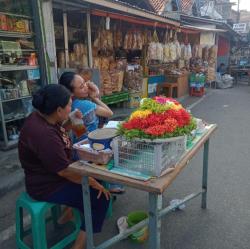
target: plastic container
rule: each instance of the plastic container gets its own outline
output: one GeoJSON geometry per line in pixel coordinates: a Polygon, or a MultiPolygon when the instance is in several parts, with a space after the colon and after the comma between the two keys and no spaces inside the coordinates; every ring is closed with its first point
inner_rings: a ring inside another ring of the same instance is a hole
{"type": "Polygon", "coordinates": [[[73,132],[76,136],[78,138],[85,134],[87,131],[86,126],[85,128],[84,122],[82,118],[78,118],[76,114],[76,113],[80,110],[76,109],[74,111],[69,114],[69,118],[72,124],[72,130],[73,132]]]}
{"type": "Polygon", "coordinates": [[[103,128],[101,129],[97,129],[93,131],[88,134],[88,139],[91,147],[94,149],[99,151],[100,150],[111,149],[111,146],[110,146],[113,139],[116,135],[117,131],[117,129],[113,128],[103,128]]]}
{"type": "Polygon", "coordinates": [[[114,167],[120,167],[145,174],[147,175],[159,177],[170,167],[173,167],[178,161],[186,150],[186,136],[181,136],[172,138],[151,140],[149,139],[138,139],[128,140],[121,136],[113,139],[114,163],[114,167]]]}
{"type": "Polygon", "coordinates": [[[101,151],[97,151],[87,147],[82,146],[85,145],[89,144],[88,138],[73,145],[73,147],[77,152],[79,159],[82,160],[95,163],[96,164],[106,164],[109,162],[113,155],[113,153],[111,150],[101,151]]]}
{"type": "MultiPolygon", "coordinates": [[[[148,215],[146,212],[142,211],[135,211],[128,214],[127,222],[129,227],[132,227],[145,219],[149,218],[148,217],[148,215]]],[[[145,242],[148,238],[149,234],[149,231],[148,226],[146,226],[142,228],[131,234],[129,237],[132,241],[137,243],[141,243],[145,242]]]]}

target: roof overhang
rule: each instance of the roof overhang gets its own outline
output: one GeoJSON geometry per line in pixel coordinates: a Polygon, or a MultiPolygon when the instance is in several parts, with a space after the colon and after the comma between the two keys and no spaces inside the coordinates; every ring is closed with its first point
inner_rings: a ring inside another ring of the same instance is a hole
{"type": "Polygon", "coordinates": [[[125,3],[119,1],[95,0],[96,1],[88,0],[78,0],[77,3],[89,4],[90,8],[90,9],[94,9],[97,7],[106,8],[110,10],[117,11],[121,12],[127,15],[130,15],[148,19],[155,22],[159,22],[164,24],[168,24],[173,26],[178,27],[180,26],[180,22],[168,19],[168,18],[154,13],[149,11],[143,10],[139,8],[135,8],[135,7],[125,3]]]}
{"type": "Polygon", "coordinates": [[[187,25],[182,25],[181,28],[189,29],[194,30],[196,30],[202,32],[227,32],[227,30],[214,28],[211,28],[199,26],[187,25]]]}

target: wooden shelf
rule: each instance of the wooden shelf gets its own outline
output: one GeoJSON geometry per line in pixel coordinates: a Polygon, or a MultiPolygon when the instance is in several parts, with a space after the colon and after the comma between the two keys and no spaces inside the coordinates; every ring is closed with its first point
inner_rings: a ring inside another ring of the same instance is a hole
{"type": "Polygon", "coordinates": [[[22,115],[21,115],[15,118],[5,120],[4,122],[7,123],[13,122],[19,120],[25,119],[28,115],[24,114],[22,115]]]}
{"type": "Polygon", "coordinates": [[[34,19],[30,16],[20,14],[16,14],[8,12],[2,12],[1,10],[0,14],[6,15],[9,16],[22,18],[27,19],[34,19]]]}
{"type": "Polygon", "coordinates": [[[29,98],[33,97],[29,95],[27,96],[25,96],[17,98],[12,99],[0,100],[2,103],[11,102],[11,101],[15,101],[28,98],[29,98]]]}
{"type": "Polygon", "coordinates": [[[32,33],[22,33],[18,32],[4,31],[0,31],[0,37],[16,38],[31,38],[35,35],[32,33]]]}
{"type": "Polygon", "coordinates": [[[4,49],[5,50],[1,49],[0,48],[0,53],[5,52],[13,52],[13,51],[17,52],[18,51],[19,52],[21,50],[23,52],[35,52],[38,50],[34,49],[27,49],[14,50],[10,50],[12,49],[8,50],[4,49]]]}
{"type": "Polygon", "coordinates": [[[11,71],[17,71],[26,70],[37,69],[40,67],[38,66],[30,66],[26,65],[22,66],[14,65],[13,66],[9,65],[8,66],[4,65],[0,65],[0,72],[11,71]]]}

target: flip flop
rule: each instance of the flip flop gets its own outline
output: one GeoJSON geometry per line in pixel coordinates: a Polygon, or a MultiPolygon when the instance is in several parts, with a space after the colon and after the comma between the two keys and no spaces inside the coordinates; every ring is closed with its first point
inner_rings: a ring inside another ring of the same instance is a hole
{"type": "Polygon", "coordinates": [[[128,227],[127,218],[126,216],[124,216],[120,217],[117,221],[117,225],[119,230],[119,233],[123,233],[128,227]]]}
{"type": "Polygon", "coordinates": [[[110,193],[115,194],[121,194],[125,193],[125,189],[122,185],[116,184],[109,184],[109,188],[108,188],[110,193]]]}

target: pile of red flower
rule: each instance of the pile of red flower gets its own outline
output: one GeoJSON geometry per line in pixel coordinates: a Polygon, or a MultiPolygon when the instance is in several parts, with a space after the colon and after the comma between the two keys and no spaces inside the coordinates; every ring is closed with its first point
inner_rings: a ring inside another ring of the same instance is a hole
{"type": "Polygon", "coordinates": [[[192,130],[196,128],[196,124],[195,121],[189,112],[184,109],[176,100],[170,98],[160,97],[156,97],[153,99],[148,98],[143,100],[139,108],[131,114],[130,118],[119,127],[119,133],[130,139],[135,137],[140,138],[147,138],[151,139],[162,138],[166,138],[180,136],[190,134],[192,130]]]}

